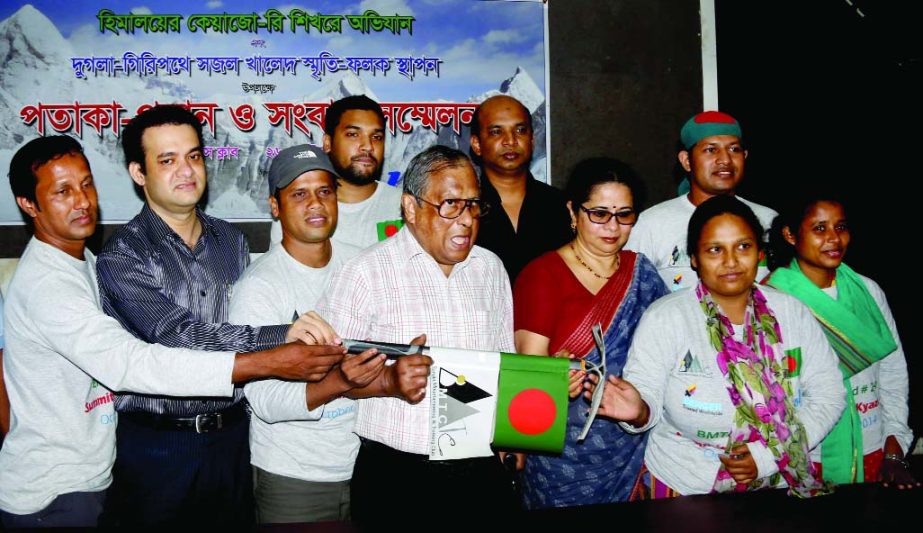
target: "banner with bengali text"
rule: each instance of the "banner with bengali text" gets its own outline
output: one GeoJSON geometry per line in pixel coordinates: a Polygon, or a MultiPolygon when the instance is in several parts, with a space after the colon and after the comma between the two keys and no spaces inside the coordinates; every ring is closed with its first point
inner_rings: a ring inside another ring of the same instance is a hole
{"type": "MultiPolygon", "coordinates": [[[[0,8],[0,167],[6,175],[12,155],[24,143],[39,135],[70,134],[83,143],[99,190],[101,219],[105,223],[126,222],[140,210],[142,202],[126,170],[120,143],[121,128],[137,113],[157,103],[178,103],[190,109],[203,122],[209,185],[206,211],[226,220],[268,220],[266,173],[274,155],[283,148],[304,142],[321,145],[325,112],[331,102],[348,95],[364,93],[382,104],[388,131],[382,180],[396,186],[411,157],[436,142],[468,151],[469,124],[479,101],[500,92],[518,98],[531,111],[536,135],[532,174],[547,182],[545,74],[546,9],[542,2],[455,0],[393,0],[315,1],[287,4],[217,0],[208,1],[110,2],[38,0],[31,2],[3,2],[0,8]]],[[[7,184],[0,188],[0,225],[24,223],[7,184]]]]}

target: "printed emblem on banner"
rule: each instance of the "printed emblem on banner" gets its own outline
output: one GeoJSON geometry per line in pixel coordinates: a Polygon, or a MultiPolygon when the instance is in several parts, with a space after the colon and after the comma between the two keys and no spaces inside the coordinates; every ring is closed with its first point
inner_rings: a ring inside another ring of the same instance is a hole
{"type": "Polygon", "coordinates": [[[431,347],[429,354],[434,359],[428,386],[431,410],[430,459],[447,460],[489,456],[493,453],[490,447],[496,403],[497,385],[499,369],[499,353],[476,352],[474,357],[471,351],[431,347]]]}
{"type": "Polygon", "coordinates": [[[439,368],[439,375],[440,386],[444,391],[444,402],[440,406],[440,430],[458,421],[478,413],[478,409],[471,407],[472,403],[490,396],[487,392],[472,383],[468,382],[464,375],[457,375],[443,368],[439,368]]]}

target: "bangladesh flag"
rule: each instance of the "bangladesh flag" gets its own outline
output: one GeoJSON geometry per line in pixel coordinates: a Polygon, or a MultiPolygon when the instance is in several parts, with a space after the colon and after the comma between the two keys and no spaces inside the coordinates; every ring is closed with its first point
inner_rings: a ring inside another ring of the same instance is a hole
{"type": "Polygon", "coordinates": [[[571,363],[568,359],[503,353],[501,357],[496,416],[493,441],[494,447],[501,448],[560,452],[564,445],[568,403],[568,371],[571,363]]]}
{"type": "Polygon", "coordinates": [[[378,241],[383,241],[397,233],[403,226],[403,220],[399,219],[391,220],[379,222],[376,225],[378,241]]]}
{"type": "Polygon", "coordinates": [[[567,411],[568,371],[571,363],[568,359],[432,347],[425,352],[433,359],[428,390],[431,418],[430,459],[449,460],[493,455],[491,444],[500,448],[559,452],[563,449],[567,411]]]}
{"type": "Polygon", "coordinates": [[[797,348],[785,350],[785,356],[784,358],[786,377],[799,377],[802,364],[802,359],[801,348],[797,346],[797,348]]]}

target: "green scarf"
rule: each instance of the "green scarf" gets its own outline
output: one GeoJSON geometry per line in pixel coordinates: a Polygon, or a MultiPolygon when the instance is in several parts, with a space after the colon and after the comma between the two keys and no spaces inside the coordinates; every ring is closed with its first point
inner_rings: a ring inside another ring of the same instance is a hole
{"type": "Polygon", "coordinates": [[[788,267],[780,268],[773,272],[768,282],[771,286],[796,297],[808,306],[821,325],[828,340],[838,357],[847,393],[847,408],[822,444],[823,477],[838,484],[860,482],[864,479],[862,455],[863,451],[861,422],[855,405],[850,378],[894,351],[897,346],[883,315],[860,276],[843,262],[836,270],[837,300],[831,297],[820,289],[801,272],[797,260],[793,259],[788,267]]]}

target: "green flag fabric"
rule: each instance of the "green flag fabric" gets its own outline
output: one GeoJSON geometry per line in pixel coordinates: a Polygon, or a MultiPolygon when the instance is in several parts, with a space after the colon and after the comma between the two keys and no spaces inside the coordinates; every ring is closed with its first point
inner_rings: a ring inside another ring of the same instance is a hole
{"type": "Polygon", "coordinates": [[[558,453],[563,450],[565,437],[568,403],[568,372],[570,365],[569,359],[502,353],[500,367],[496,415],[493,442],[494,448],[531,450],[558,453]]]}
{"type": "Polygon", "coordinates": [[[405,225],[401,219],[394,219],[396,220],[391,220],[379,222],[376,225],[378,241],[383,241],[394,235],[405,225]]]}

